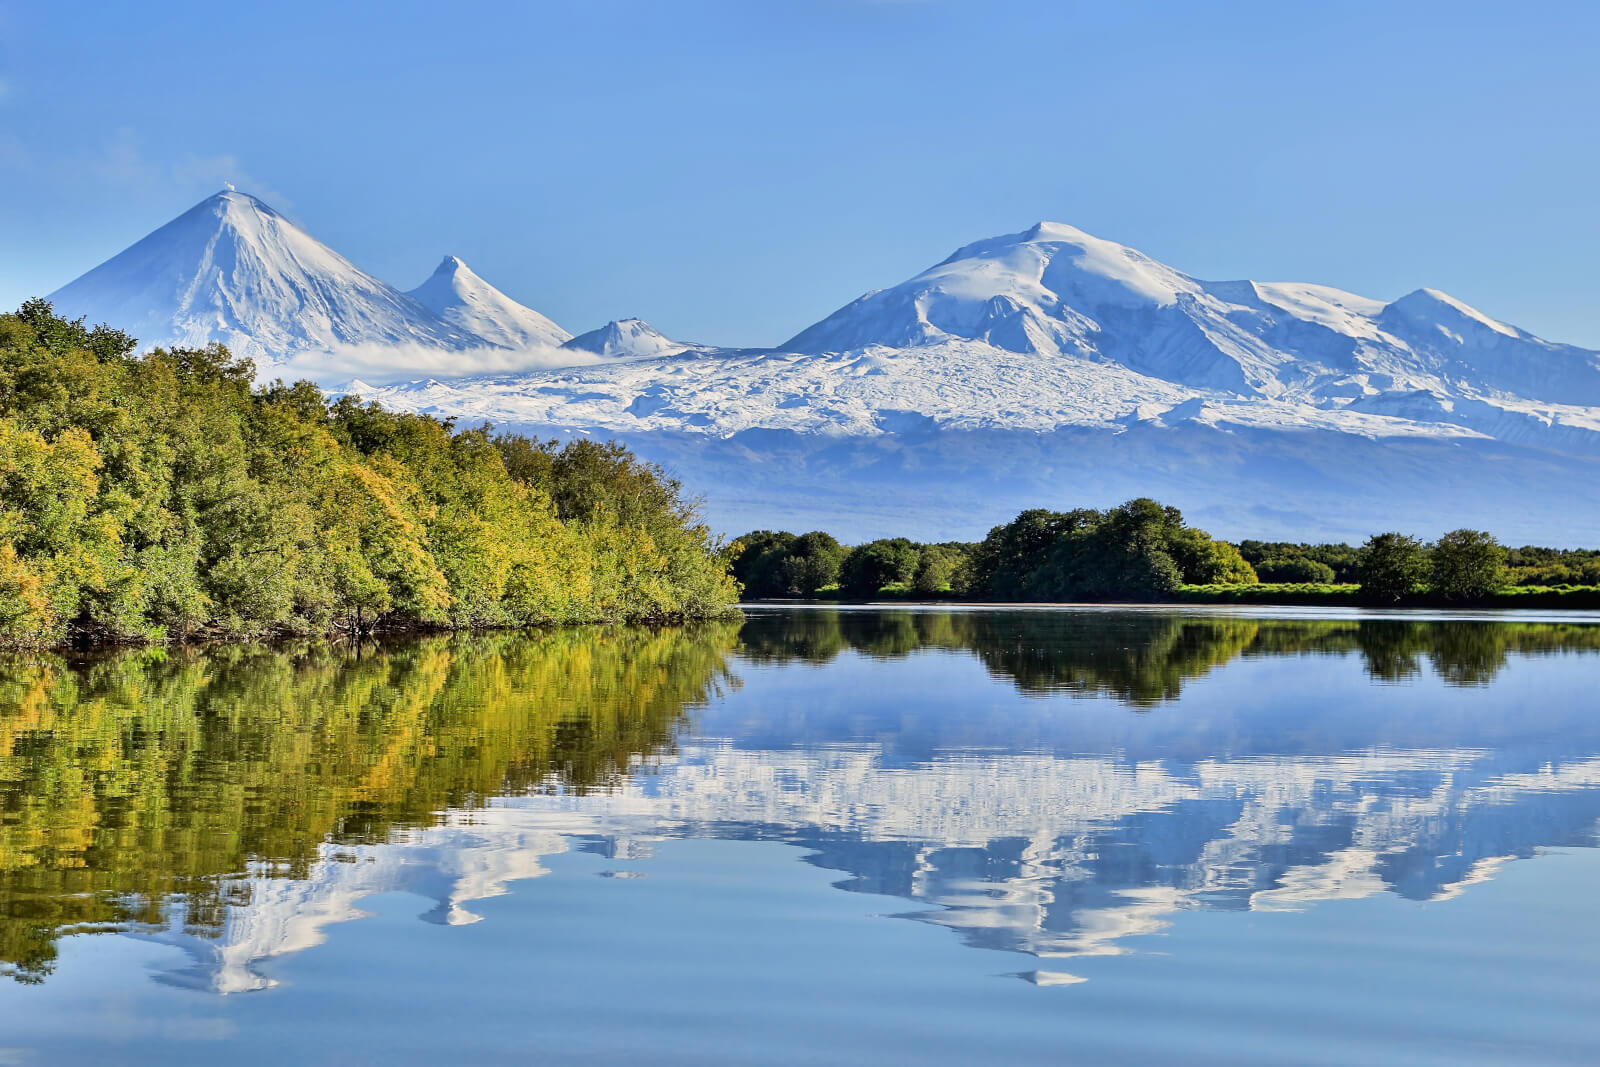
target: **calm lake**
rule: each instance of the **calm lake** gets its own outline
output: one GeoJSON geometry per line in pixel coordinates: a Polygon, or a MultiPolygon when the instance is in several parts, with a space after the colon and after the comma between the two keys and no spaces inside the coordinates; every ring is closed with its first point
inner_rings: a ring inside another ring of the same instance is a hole
{"type": "Polygon", "coordinates": [[[925,1062],[1595,1063],[1600,1046],[1600,627],[1580,621],[1095,610],[855,610],[751,608],[743,623],[418,639],[357,648],[327,645],[0,659],[0,1064],[124,1063],[925,1062]]]}

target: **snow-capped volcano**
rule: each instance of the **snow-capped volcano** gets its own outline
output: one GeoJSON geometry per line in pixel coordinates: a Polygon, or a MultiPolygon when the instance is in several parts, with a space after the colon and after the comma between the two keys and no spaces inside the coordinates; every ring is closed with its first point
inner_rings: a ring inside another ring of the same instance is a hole
{"type": "Polygon", "coordinates": [[[1515,523],[1527,540],[1584,541],[1600,517],[1600,353],[1544,341],[1431,288],[1383,301],[1316,284],[1203,281],[1129,248],[1054,222],[970,244],[914,278],[856,300],[774,350],[731,350],[675,342],[639,319],[623,319],[576,338],[489,285],[452,256],[410,296],[371,277],[254,198],[229,191],[211,198],[53,295],[60,311],[125,328],[146,343],[222,341],[273,369],[324,377],[330,387],[358,375],[380,385],[356,390],[391,405],[541,432],[613,435],[685,475],[726,530],[786,523],[848,535],[910,532],[969,537],[1019,507],[1157,495],[1241,535],[1349,536],[1410,523],[1418,531],[1515,523]],[[570,360],[526,359],[560,343],[570,360]]]}
{"type": "Polygon", "coordinates": [[[446,255],[432,276],[407,294],[450,324],[490,344],[507,348],[519,348],[538,345],[559,346],[571,338],[571,334],[545,316],[515,301],[477,275],[458,256],[446,255]]]}
{"type": "Polygon", "coordinates": [[[773,351],[687,350],[638,320],[625,320],[569,341],[568,347],[634,360],[607,365],[402,387],[393,400],[451,413],[590,428],[730,434],[762,429],[849,436],[904,432],[907,427],[1048,432],[1064,427],[1096,427],[1116,432],[1137,422],[1169,427],[1177,422],[1354,433],[1373,438],[1473,436],[1600,455],[1600,354],[1540,340],[1430,289],[1387,303],[1313,283],[1204,282],[1126,247],[1060,224],[1042,223],[1025,232],[968,244],[943,262],[892,288],[867,294],[773,351]],[[686,351],[693,359],[648,359],[686,351]]]}
{"type": "Polygon", "coordinates": [[[865,295],[787,341],[783,349],[814,354],[875,347],[908,348],[972,339],[1012,352],[1112,363],[1173,384],[1274,398],[1326,398],[1364,396],[1397,389],[1502,394],[1555,403],[1600,405],[1600,354],[1540,340],[1434,290],[1421,289],[1389,304],[1310,283],[1203,282],[1136,251],[1063,224],[1042,222],[1027,231],[968,244],[941,263],[899,285],[865,295]]]}
{"type": "Polygon", "coordinates": [[[50,296],[59,312],[117,325],[139,339],[145,347],[167,344],[200,345],[216,340],[267,365],[280,362],[293,352],[351,344],[389,344],[458,349],[484,344],[479,338],[443,320],[411,298],[365,272],[253,196],[230,190],[214,195],[50,296]]]}
{"type": "MultiPolygon", "coordinates": [[[[1042,223],[1027,231],[976,242],[900,285],[865,295],[774,350],[697,349],[531,373],[396,385],[377,395],[390,405],[550,432],[616,435],[705,491],[711,516],[729,530],[779,524],[873,537],[915,528],[930,536],[970,537],[1024,506],[1114,502],[1154,494],[1237,536],[1355,536],[1398,526],[1426,532],[1470,524],[1529,540],[1581,540],[1600,512],[1600,354],[1541,340],[1430,289],[1385,302],[1311,283],[1205,282],[1134,250],[1060,224],[1042,223]]],[[[585,335],[569,344],[604,351],[607,338],[585,335]]]]}
{"type": "Polygon", "coordinates": [[[667,337],[649,323],[637,318],[610,321],[604,326],[568,340],[565,347],[608,357],[641,357],[666,355],[701,346],[675,341],[667,337]]]}

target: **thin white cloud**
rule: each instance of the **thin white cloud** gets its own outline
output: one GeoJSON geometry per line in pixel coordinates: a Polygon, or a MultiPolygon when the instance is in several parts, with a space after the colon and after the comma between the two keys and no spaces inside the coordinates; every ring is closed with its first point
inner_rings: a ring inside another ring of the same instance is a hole
{"type": "Polygon", "coordinates": [[[300,353],[280,367],[266,370],[265,377],[290,380],[307,378],[326,386],[339,386],[355,378],[376,386],[425,378],[445,379],[500,374],[507,374],[592,365],[606,361],[591,353],[551,346],[532,346],[515,349],[485,347],[460,351],[446,351],[420,345],[361,344],[300,353]]]}
{"type": "Polygon", "coordinates": [[[282,213],[289,214],[294,206],[292,200],[280,191],[255,178],[246,171],[238,157],[232,154],[201,156],[189,154],[181,157],[171,165],[170,172],[174,181],[190,186],[203,193],[213,192],[225,185],[230,185],[260,198],[282,213]]]}
{"type": "Polygon", "coordinates": [[[149,158],[136,131],[124,126],[97,144],[63,152],[56,144],[46,148],[29,144],[14,135],[0,135],[0,168],[59,181],[97,185],[127,192],[139,192],[178,189],[197,200],[229,184],[260,197],[287,214],[293,207],[287,196],[249,173],[237,155],[227,153],[211,155],[184,153],[168,161],[149,158]]]}

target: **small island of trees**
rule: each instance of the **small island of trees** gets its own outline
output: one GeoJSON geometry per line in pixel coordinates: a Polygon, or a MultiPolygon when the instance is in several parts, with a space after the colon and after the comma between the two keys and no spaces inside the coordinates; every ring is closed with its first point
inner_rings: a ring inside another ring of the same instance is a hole
{"type": "Polygon", "coordinates": [[[1141,497],[1105,511],[1032,509],[991,530],[983,542],[918,543],[903,537],[879,539],[848,548],[826,532],[754,531],[735,540],[733,570],[747,598],[938,599],[1002,602],[1202,602],[1408,605],[1600,607],[1600,552],[1529,547],[1506,550],[1489,532],[1455,529],[1431,543],[1394,531],[1374,535],[1361,546],[1244,540],[1234,545],[1187,524],[1178,509],[1141,497]]]}

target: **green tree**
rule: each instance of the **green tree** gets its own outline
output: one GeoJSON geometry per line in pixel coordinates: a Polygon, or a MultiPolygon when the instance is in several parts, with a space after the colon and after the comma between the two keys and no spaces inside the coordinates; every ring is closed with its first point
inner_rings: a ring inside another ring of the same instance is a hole
{"type": "Polygon", "coordinates": [[[954,561],[944,553],[935,545],[923,545],[919,551],[918,561],[911,580],[911,591],[924,595],[936,594],[947,589],[954,561]]]}
{"type": "Polygon", "coordinates": [[[1476,600],[1486,598],[1506,585],[1505,550],[1488,532],[1459,528],[1440,537],[1431,550],[1429,588],[1435,594],[1453,600],[1476,600]]]}
{"type": "Polygon", "coordinates": [[[1060,538],[1096,525],[1103,518],[1099,512],[1087,508],[1065,513],[1030,508],[1009,523],[994,527],[969,556],[970,588],[974,594],[999,600],[1017,600],[1025,597],[1031,576],[1042,564],[1046,555],[1060,538]]]}
{"type": "Polygon", "coordinates": [[[877,595],[884,587],[909,583],[915,574],[920,554],[916,545],[904,538],[882,539],[852,548],[841,565],[840,581],[841,593],[856,599],[867,599],[877,595]]]}
{"type": "Polygon", "coordinates": [[[1362,548],[1358,571],[1363,598],[1382,603],[1398,602],[1414,595],[1421,587],[1427,575],[1428,564],[1427,551],[1420,540],[1397,532],[1388,532],[1371,536],[1362,548]]]}
{"type": "Polygon", "coordinates": [[[731,571],[747,598],[765,598],[786,596],[790,591],[792,577],[786,570],[797,540],[795,535],[787,531],[756,530],[735,539],[731,571]]]}
{"type": "Polygon", "coordinates": [[[837,584],[846,550],[835,538],[823,531],[811,531],[796,538],[782,567],[783,577],[789,590],[804,596],[814,596],[820,588],[837,584]]]}
{"type": "Polygon", "coordinates": [[[1185,538],[1181,513],[1147,498],[1136,498],[1103,514],[1098,522],[1073,531],[1058,539],[1024,588],[1032,599],[1055,601],[1125,599],[1158,599],[1176,591],[1185,578],[1174,555],[1187,556],[1209,537],[1185,538]]]}
{"type": "Polygon", "coordinates": [[[1358,582],[1357,565],[1360,552],[1356,547],[1344,544],[1316,544],[1281,542],[1267,542],[1247,539],[1239,543],[1240,554],[1254,567],[1262,581],[1280,582],[1321,581],[1348,584],[1358,582]],[[1298,561],[1321,564],[1332,572],[1332,577],[1324,579],[1320,568],[1308,568],[1298,561]],[[1268,577],[1269,571],[1277,576],[1268,577]]]}
{"type": "Polygon", "coordinates": [[[1168,533],[1168,552],[1178,566],[1186,583],[1197,585],[1232,584],[1256,584],[1259,580],[1255,571],[1233,544],[1212,539],[1204,530],[1185,527],[1168,533]]]}

